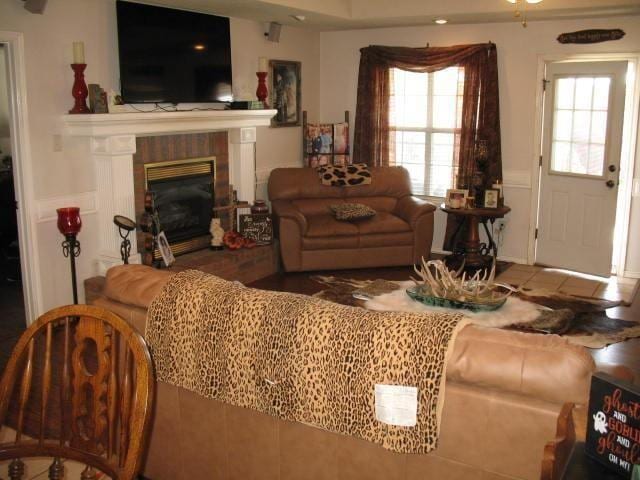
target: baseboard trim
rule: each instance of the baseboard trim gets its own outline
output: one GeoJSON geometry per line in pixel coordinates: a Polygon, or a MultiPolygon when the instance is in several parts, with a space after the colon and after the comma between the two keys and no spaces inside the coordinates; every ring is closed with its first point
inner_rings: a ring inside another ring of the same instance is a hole
{"type": "Polygon", "coordinates": [[[640,272],[632,271],[627,271],[625,270],[623,274],[623,277],[626,278],[636,279],[640,279],[640,272]]]}

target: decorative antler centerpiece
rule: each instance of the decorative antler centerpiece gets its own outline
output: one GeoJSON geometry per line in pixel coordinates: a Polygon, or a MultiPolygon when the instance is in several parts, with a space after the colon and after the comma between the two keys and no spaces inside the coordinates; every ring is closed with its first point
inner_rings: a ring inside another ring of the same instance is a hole
{"type": "Polygon", "coordinates": [[[411,278],[417,286],[406,291],[414,299],[430,305],[473,310],[495,310],[504,304],[507,298],[515,289],[508,285],[494,282],[495,278],[496,264],[494,259],[490,270],[479,270],[469,278],[464,270],[464,263],[458,271],[450,271],[442,260],[425,261],[423,257],[421,266],[413,268],[420,278],[411,278]]]}

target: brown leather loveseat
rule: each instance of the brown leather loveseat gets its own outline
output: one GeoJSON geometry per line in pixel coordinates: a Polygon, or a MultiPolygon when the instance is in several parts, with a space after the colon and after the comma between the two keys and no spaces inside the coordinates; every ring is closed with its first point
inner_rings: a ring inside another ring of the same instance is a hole
{"type": "MultiPolygon", "coordinates": [[[[557,479],[560,475],[541,475],[545,447],[556,438],[569,402],[583,406],[587,403],[594,362],[584,348],[569,344],[565,339],[554,335],[538,335],[469,325],[460,331],[448,359],[442,416],[437,449],[427,455],[394,453],[367,441],[326,431],[202,397],[190,391],[159,381],[148,454],[143,473],[150,480],[304,480],[308,479],[377,480],[414,480],[423,479],[452,480],[464,478],[484,480],[520,480],[557,479]]],[[[98,277],[85,282],[88,303],[103,307],[121,316],[144,334],[148,306],[170,278],[172,272],[139,265],[124,265],[109,269],[106,278],[98,277]]],[[[556,458],[559,473],[567,458],[556,458]]]]}
{"type": "Polygon", "coordinates": [[[399,167],[375,167],[370,169],[372,180],[371,184],[348,187],[323,186],[315,169],[311,168],[280,168],[272,170],[268,184],[268,190],[280,243],[282,261],[286,271],[299,271],[408,265],[418,262],[423,255],[428,258],[431,249],[435,206],[412,196],[409,175],[406,169],[399,167]],[[361,203],[372,208],[378,213],[372,218],[355,222],[337,221],[328,207],[339,203],[361,203]]]}

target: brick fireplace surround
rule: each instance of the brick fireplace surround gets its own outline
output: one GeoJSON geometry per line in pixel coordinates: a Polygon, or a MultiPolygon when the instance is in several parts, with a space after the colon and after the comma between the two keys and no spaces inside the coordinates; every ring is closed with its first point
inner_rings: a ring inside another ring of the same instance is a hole
{"type": "MultiPolygon", "coordinates": [[[[215,156],[215,163],[214,206],[224,206],[228,204],[229,196],[229,170],[228,137],[227,132],[209,132],[204,133],[169,135],[141,137],[136,139],[136,152],[133,156],[133,169],[136,219],[140,219],[144,209],[145,178],[144,165],[146,164],[215,156]]],[[[137,229],[138,250],[142,255],[144,233],[137,229]]],[[[229,227],[226,217],[223,226],[225,230],[229,227]]]]}
{"type": "MultiPolygon", "coordinates": [[[[67,136],[87,137],[96,172],[97,206],[99,230],[99,253],[96,259],[98,275],[103,275],[109,267],[122,263],[120,255],[120,239],[117,228],[113,223],[113,216],[120,214],[136,220],[140,211],[140,185],[144,185],[143,163],[212,156],[216,157],[215,203],[219,205],[227,201],[230,182],[238,192],[238,198],[251,202],[255,201],[255,155],[256,127],[269,125],[272,117],[276,114],[275,110],[225,110],[221,111],[200,111],[63,115],[61,119],[67,136]],[[136,182],[142,174],[142,182],[136,182]]],[[[186,254],[181,263],[187,267],[196,266],[203,261],[186,254]]],[[[261,247],[266,264],[275,260],[266,247],[261,247]]],[[[140,263],[140,253],[133,253],[129,263],[140,263]]],[[[132,252],[139,252],[137,238],[132,238],[132,252]]],[[[239,256],[238,262],[254,262],[239,256]]]]}

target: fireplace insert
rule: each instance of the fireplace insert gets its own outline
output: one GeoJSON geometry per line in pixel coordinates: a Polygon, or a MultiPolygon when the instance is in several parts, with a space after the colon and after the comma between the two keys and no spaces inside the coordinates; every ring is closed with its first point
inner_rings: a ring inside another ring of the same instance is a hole
{"type": "Polygon", "coordinates": [[[215,157],[193,159],[145,164],[146,189],[153,193],[155,207],[158,213],[160,228],[165,234],[171,246],[174,255],[178,255],[206,247],[209,241],[209,229],[214,201],[215,157]]]}

